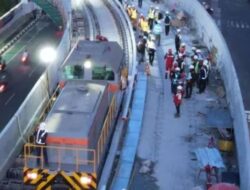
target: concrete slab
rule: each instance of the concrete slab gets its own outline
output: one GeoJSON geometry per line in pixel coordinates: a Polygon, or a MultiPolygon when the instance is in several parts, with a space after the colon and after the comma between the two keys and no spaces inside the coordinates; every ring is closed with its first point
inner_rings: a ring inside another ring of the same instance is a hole
{"type": "Polygon", "coordinates": [[[221,109],[211,109],[207,114],[207,119],[208,127],[223,128],[233,128],[231,114],[230,116],[229,110],[221,109]]]}

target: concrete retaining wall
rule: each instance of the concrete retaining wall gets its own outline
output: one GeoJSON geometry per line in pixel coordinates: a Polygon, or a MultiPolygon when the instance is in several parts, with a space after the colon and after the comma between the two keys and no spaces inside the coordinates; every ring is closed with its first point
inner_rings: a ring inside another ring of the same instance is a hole
{"type": "MultiPolygon", "coordinates": [[[[0,178],[3,178],[7,169],[9,168],[12,163],[13,159],[18,155],[31,131],[34,125],[42,110],[47,103],[49,98],[49,95],[56,86],[58,82],[57,72],[60,65],[66,57],[70,49],[71,29],[71,23],[67,22],[65,26],[65,31],[61,41],[57,49],[58,58],[53,65],[49,66],[44,74],[40,78],[34,86],[31,91],[22,104],[14,116],[0,134],[0,153],[0,178]]],[[[60,5],[60,9],[63,9],[63,12],[68,14],[63,14],[65,20],[71,19],[71,11],[71,5],[69,1],[63,0],[60,5]]],[[[29,11],[32,11],[32,7],[30,7],[29,11]]],[[[26,4],[25,6],[29,5],[34,6],[31,4],[26,4]]]]}
{"type": "Polygon", "coordinates": [[[194,21],[196,26],[198,30],[199,35],[208,46],[210,49],[213,45],[218,49],[217,58],[217,65],[222,77],[226,89],[227,99],[233,120],[235,135],[240,174],[240,180],[241,190],[250,190],[250,147],[249,134],[245,111],[242,98],[238,80],[232,59],[229,51],[225,41],[220,31],[217,27],[214,21],[197,0],[168,0],[167,3],[171,7],[175,6],[188,12],[191,16],[194,21]]]}

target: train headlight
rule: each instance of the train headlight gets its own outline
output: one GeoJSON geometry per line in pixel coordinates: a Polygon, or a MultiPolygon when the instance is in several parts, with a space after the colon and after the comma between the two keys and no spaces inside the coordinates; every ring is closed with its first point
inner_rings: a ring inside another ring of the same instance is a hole
{"type": "Polygon", "coordinates": [[[27,178],[31,180],[33,180],[37,178],[38,176],[36,172],[31,172],[27,173],[27,178]]]}
{"type": "Polygon", "coordinates": [[[80,178],[80,182],[83,184],[87,185],[91,183],[92,181],[91,177],[85,176],[83,176],[80,178]]]}
{"type": "Polygon", "coordinates": [[[55,61],[57,57],[57,54],[55,49],[51,47],[45,47],[41,49],[39,53],[39,57],[42,62],[45,63],[51,63],[55,61]]]}
{"type": "Polygon", "coordinates": [[[92,64],[90,60],[86,60],[84,63],[84,68],[89,69],[92,67],[92,64]]]}

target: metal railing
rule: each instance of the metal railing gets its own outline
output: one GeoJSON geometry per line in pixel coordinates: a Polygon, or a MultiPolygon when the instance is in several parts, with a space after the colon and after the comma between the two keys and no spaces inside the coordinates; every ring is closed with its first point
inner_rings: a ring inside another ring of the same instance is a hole
{"type": "Polygon", "coordinates": [[[74,155],[74,161],[72,162],[75,167],[74,171],[75,171],[79,172],[82,165],[83,166],[92,166],[93,170],[92,169],[91,173],[95,173],[96,171],[96,150],[92,149],[75,147],[57,146],[48,146],[38,145],[27,143],[24,146],[24,167],[26,167],[33,168],[29,166],[31,166],[33,162],[31,161],[34,159],[39,160],[39,164],[35,166],[39,168],[44,168],[44,157],[43,153],[44,151],[43,149],[48,152],[51,151],[56,158],[55,162],[56,166],[57,169],[61,169],[65,161],[62,157],[63,152],[71,152],[71,155],[74,155]],[[37,155],[36,150],[40,148],[40,155],[37,155]]]}
{"type": "Polygon", "coordinates": [[[117,97],[113,96],[108,112],[108,113],[105,119],[101,133],[97,144],[97,165],[99,165],[101,158],[102,155],[105,150],[105,146],[107,143],[110,132],[110,131],[112,124],[116,111],[116,98],[117,97]]]}

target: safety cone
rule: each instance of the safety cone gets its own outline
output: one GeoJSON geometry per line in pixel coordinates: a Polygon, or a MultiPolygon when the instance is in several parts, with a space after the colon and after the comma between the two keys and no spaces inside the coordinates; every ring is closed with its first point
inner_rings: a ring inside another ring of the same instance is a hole
{"type": "Polygon", "coordinates": [[[146,64],[145,69],[146,74],[149,76],[151,75],[150,70],[149,64],[146,64]]]}

